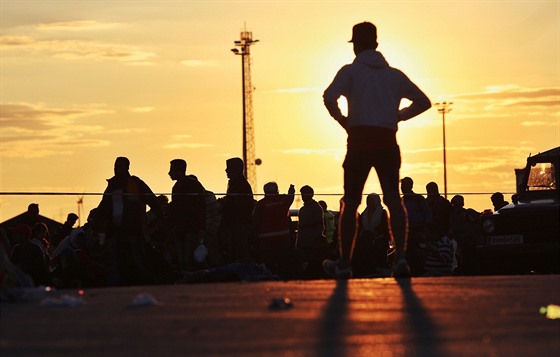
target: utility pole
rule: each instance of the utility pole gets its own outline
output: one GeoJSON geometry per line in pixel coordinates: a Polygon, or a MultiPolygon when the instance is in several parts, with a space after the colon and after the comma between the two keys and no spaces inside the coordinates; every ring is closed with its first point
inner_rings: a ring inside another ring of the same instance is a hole
{"type": "Polygon", "coordinates": [[[443,157],[444,179],[444,196],[447,200],[447,180],[446,157],[446,139],[445,118],[445,114],[451,112],[451,106],[454,102],[449,102],[443,101],[445,102],[441,102],[435,103],[436,109],[437,107],[438,112],[442,114],[443,130],[443,157]]]}
{"type": "Polygon", "coordinates": [[[235,54],[241,56],[242,62],[242,86],[243,108],[243,158],[245,175],[254,192],[257,190],[256,169],[256,165],[260,165],[262,161],[260,159],[256,159],[255,154],[254,122],[253,117],[252,95],[253,89],[251,78],[251,69],[250,46],[259,41],[252,38],[252,33],[245,28],[240,35],[240,40],[234,42],[237,47],[230,50],[235,54]]]}

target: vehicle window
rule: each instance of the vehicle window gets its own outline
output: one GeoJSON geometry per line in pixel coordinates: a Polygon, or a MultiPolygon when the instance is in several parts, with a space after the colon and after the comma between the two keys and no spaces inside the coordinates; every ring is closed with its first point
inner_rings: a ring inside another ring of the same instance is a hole
{"type": "Polygon", "coordinates": [[[529,191],[544,190],[553,190],[557,189],[556,182],[554,166],[552,163],[541,163],[531,167],[527,184],[527,188],[529,191]]]}

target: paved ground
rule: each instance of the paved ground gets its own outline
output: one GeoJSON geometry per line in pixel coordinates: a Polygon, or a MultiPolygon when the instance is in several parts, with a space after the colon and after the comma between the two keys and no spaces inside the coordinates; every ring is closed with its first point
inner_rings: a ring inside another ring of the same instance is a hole
{"type": "MultiPolygon", "coordinates": [[[[84,305],[72,307],[45,306],[38,302],[2,303],[0,314],[0,356],[203,356],[214,355],[271,356],[560,356],[560,319],[547,319],[538,309],[549,304],[560,305],[560,276],[537,276],[414,278],[409,280],[375,279],[340,282],[326,280],[281,282],[229,283],[91,289],[84,291],[84,305]],[[133,299],[142,293],[147,293],[157,300],[157,305],[138,307],[131,306],[133,299]],[[294,305],[290,309],[275,310],[268,307],[273,298],[289,297],[294,305]]],[[[55,298],[67,293],[75,297],[77,292],[68,290],[50,293],[55,298]]]]}

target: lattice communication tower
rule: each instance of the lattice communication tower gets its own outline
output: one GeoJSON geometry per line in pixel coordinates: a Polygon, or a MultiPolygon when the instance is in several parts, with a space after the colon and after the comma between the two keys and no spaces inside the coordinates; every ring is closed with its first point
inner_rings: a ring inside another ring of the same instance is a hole
{"type": "Polygon", "coordinates": [[[254,124],[252,98],[253,88],[251,77],[251,69],[250,46],[260,40],[253,40],[251,32],[244,29],[240,35],[240,40],[234,42],[236,47],[231,50],[234,54],[242,56],[242,86],[243,108],[243,159],[245,167],[245,175],[254,192],[257,190],[256,166],[261,164],[262,160],[256,159],[255,152],[255,145],[254,124]]]}

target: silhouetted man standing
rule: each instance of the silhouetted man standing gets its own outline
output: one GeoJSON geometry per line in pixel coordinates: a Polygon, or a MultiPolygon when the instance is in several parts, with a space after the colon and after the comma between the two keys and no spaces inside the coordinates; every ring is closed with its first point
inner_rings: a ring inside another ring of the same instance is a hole
{"type": "Polygon", "coordinates": [[[249,242],[251,234],[252,224],[252,214],[255,204],[251,187],[244,175],[244,164],[242,158],[231,158],[226,161],[226,174],[229,180],[226,195],[220,201],[222,205],[222,219],[221,223],[222,243],[222,251],[226,262],[229,263],[241,260],[246,260],[250,258],[249,249],[249,242]]]}
{"type": "Polygon", "coordinates": [[[290,229],[291,221],[289,215],[289,210],[294,200],[295,189],[293,185],[289,186],[288,194],[279,194],[278,186],[276,182],[269,182],[263,186],[265,194],[264,198],[257,202],[253,212],[253,223],[256,240],[256,250],[258,254],[259,261],[264,263],[273,273],[278,274],[285,279],[289,278],[291,263],[291,240],[290,229]]]}
{"type": "Polygon", "coordinates": [[[449,231],[450,218],[452,209],[452,206],[450,202],[440,194],[438,185],[434,182],[430,182],[426,185],[427,195],[426,200],[432,213],[432,221],[429,227],[429,240],[437,240],[444,236],[448,235],[449,231]]]}
{"type": "Polygon", "coordinates": [[[306,279],[321,278],[321,262],[326,256],[327,241],[324,235],[324,213],[322,208],[318,202],[313,198],[314,192],[312,187],[306,185],[300,188],[301,195],[304,205],[299,209],[298,218],[298,229],[296,245],[297,250],[301,253],[303,261],[302,272],[306,279]]]}
{"type": "Polygon", "coordinates": [[[109,284],[143,284],[150,283],[153,277],[148,269],[144,250],[147,217],[146,212],[146,204],[152,209],[158,218],[163,216],[162,208],[158,200],[147,184],[138,177],[130,175],[129,171],[130,161],[125,157],[117,157],[114,166],[114,176],[107,180],[108,184],[94,218],[96,232],[105,232],[107,236],[107,243],[111,248],[111,262],[109,284]]]}
{"type": "Polygon", "coordinates": [[[397,277],[409,275],[409,268],[405,257],[407,236],[407,224],[406,211],[401,202],[399,195],[399,172],[401,163],[400,150],[396,140],[396,134],[399,121],[407,120],[431,108],[431,103],[427,96],[402,72],[389,66],[381,53],[377,51],[377,29],[372,23],[364,22],[353,26],[352,42],[356,56],[354,62],[341,68],[331,84],[325,91],[323,96],[325,105],[331,115],[347,132],[347,154],[343,165],[344,171],[344,194],[340,219],[340,257],[339,261],[324,260],[323,265],[324,271],[336,279],[346,279],[352,276],[350,264],[356,237],[357,209],[361,202],[362,191],[372,166],[376,169],[383,193],[383,200],[389,210],[392,231],[396,245],[396,258],[393,267],[393,275],[397,277]],[[347,97],[348,105],[348,116],[342,114],[337,101],[341,96],[347,97]],[[400,102],[405,97],[412,102],[410,106],[399,110],[400,102]]]}
{"type": "Polygon", "coordinates": [[[412,276],[419,276],[424,273],[425,259],[426,255],[425,244],[427,240],[428,230],[433,218],[431,209],[426,199],[423,195],[413,192],[414,183],[413,179],[409,177],[404,177],[401,181],[402,200],[407,212],[408,230],[406,258],[410,268],[412,276]]]}
{"type": "Polygon", "coordinates": [[[202,268],[195,262],[193,254],[197,247],[204,238],[206,222],[206,213],[205,190],[201,183],[193,176],[186,176],[187,165],[186,161],[181,159],[175,159],[170,162],[169,177],[176,182],[172,189],[172,198],[168,208],[169,218],[171,220],[176,248],[177,259],[180,269],[192,271],[197,270],[202,268]]]}

